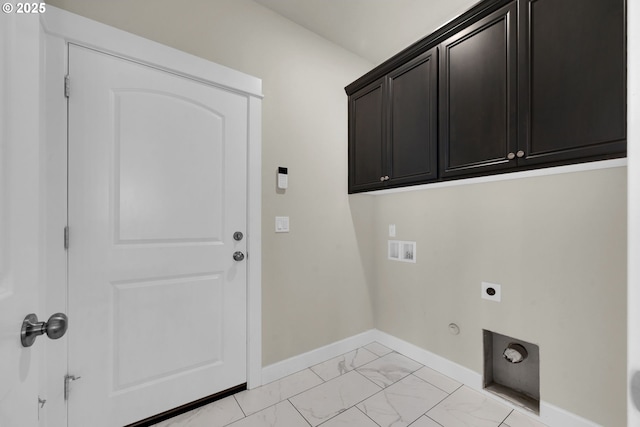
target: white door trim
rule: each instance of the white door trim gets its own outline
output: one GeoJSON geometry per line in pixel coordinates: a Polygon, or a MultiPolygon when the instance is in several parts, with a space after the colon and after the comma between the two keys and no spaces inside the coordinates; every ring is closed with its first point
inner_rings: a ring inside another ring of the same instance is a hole
{"type": "MultiPolygon", "coordinates": [[[[261,80],[209,61],[48,5],[46,13],[41,15],[43,38],[42,79],[44,86],[43,104],[45,125],[44,142],[46,149],[43,164],[46,187],[46,266],[48,282],[44,305],[62,311],[66,308],[67,293],[65,252],[62,248],[62,231],[67,220],[67,190],[66,185],[67,163],[67,108],[63,90],[68,61],[68,43],[73,43],[105,52],[169,72],[179,74],[245,95],[249,101],[247,189],[247,317],[247,382],[249,389],[262,385],[261,248],[261,80]]],[[[48,355],[41,387],[58,405],[52,404],[46,416],[48,426],[66,426],[66,416],[60,408],[64,403],[60,394],[60,379],[66,375],[66,348],[63,353],[48,355]]],[[[69,90],[73,91],[73,76],[69,90]]],[[[70,318],[70,328],[74,322],[70,318]]]]}
{"type": "Polygon", "coordinates": [[[41,20],[45,33],[51,36],[60,38],[67,42],[71,42],[112,54],[137,62],[141,62],[153,67],[180,74],[218,86],[260,98],[262,97],[261,79],[240,72],[173,48],[60,9],[47,5],[46,13],[41,15],[41,20]]]}

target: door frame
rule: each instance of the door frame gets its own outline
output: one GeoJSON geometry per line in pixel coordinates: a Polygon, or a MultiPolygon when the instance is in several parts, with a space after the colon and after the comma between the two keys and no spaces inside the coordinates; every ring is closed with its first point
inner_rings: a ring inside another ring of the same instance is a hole
{"type": "MultiPolygon", "coordinates": [[[[68,70],[68,44],[72,43],[110,54],[172,73],[181,75],[246,96],[248,100],[247,185],[247,385],[251,389],[262,385],[261,207],[261,127],[262,83],[259,79],[178,50],[48,5],[45,13],[41,15],[41,72],[43,87],[41,105],[45,130],[43,134],[45,150],[41,163],[46,184],[46,213],[43,217],[45,236],[44,244],[47,285],[43,298],[46,312],[67,311],[67,255],[63,245],[64,228],[67,224],[67,99],[64,93],[64,80],[68,70]]],[[[67,371],[67,346],[58,346],[47,354],[39,389],[49,397],[44,425],[66,427],[67,420],[62,383],[67,371]]],[[[73,96],[73,76],[70,76],[70,96],[73,96]]],[[[74,319],[69,319],[71,329],[74,319]]],[[[73,230],[69,231],[73,242],[73,230]]]]}
{"type": "Polygon", "coordinates": [[[640,120],[640,8],[639,2],[627,1],[627,119],[628,181],[627,195],[628,210],[627,215],[628,227],[627,235],[628,243],[627,266],[628,270],[627,325],[627,377],[628,381],[627,396],[627,426],[637,426],[640,422],[640,407],[637,406],[640,401],[640,392],[636,376],[640,369],[640,308],[640,267],[637,262],[640,257],[640,120]]]}

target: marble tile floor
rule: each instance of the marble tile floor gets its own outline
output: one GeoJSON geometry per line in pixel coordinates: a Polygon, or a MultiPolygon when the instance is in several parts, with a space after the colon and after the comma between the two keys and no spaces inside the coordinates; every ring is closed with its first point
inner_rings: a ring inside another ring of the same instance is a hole
{"type": "Polygon", "coordinates": [[[158,424],[153,427],[316,427],[405,427],[546,427],[539,422],[483,394],[469,388],[378,343],[374,342],[361,348],[255,389],[241,392],[158,424]]]}

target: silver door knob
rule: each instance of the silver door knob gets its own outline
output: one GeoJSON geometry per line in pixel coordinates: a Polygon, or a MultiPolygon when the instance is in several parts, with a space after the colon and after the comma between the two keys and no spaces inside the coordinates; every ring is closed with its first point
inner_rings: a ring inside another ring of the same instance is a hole
{"type": "Polygon", "coordinates": [[[50,339],[59,339],[66,333],[68,326],[68,319],[66,315],[62,313],[55,313],[49,318],[47,322],[39,322],[37,316],[33,313],[26,316],[23,322],[21,330],[21,342],[24,348],[32,346],[38,336],[45,334],[45,332],[50,339]]]}
{"type": "Polygon", "coordinates": [[[383,176],[381,176],[380,179],[381,182],[385,181],[385,177],[383,176]]]}
{"type": "Polygon", "coordinates": [[[235,251],[233,255],[233,259],[236,261],[240,261],[244,260],[245,256],[241,251],[235,251]]]}
{"type": "Polygon", "coordinates": [[[239,231],[235,231],[233,235],[234,240],[239,241],[241,241],[243,238],[243,233],[239,231]]]}
{"type": "Polygon", "coordinates": [[[508,153],[507,157],[509,160],[513,160],[516,156],[513,152],[509,152],[511,153],[508,153]]]}
{"type": "Polygon", "coordinates": [[[520,158],[524,157],[525,153],[524,151],[520,150],[516,153],[516,154],[518,158],[520,158]]]}

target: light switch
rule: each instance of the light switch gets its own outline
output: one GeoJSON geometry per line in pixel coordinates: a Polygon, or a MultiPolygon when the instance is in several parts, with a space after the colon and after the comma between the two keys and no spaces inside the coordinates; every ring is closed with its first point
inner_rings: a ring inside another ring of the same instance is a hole
{"type": "Polygon", "coordinates": [[[289,232],[289,217],[287,216],[279,216],[275,217],[275,232],[278,233],[284,233],[289,232]]]}
{"type": "Polygon", "coordinates": [[[396,237],[396,225],[394,224],[389,224],[389,237],[396,237]]]}

